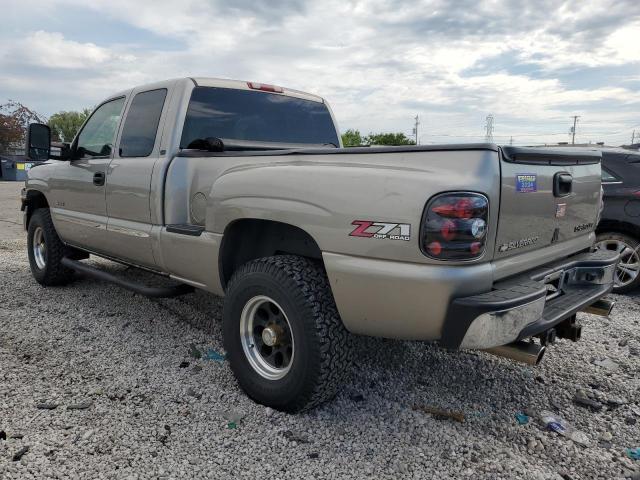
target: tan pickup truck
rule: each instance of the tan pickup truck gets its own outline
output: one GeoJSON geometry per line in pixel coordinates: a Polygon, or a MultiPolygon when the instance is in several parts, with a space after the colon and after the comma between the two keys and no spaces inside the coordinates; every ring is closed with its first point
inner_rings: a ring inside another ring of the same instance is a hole
{"type": "MultiPolygon", "coordinates": [[[[535,365],[556,337],[577,340],[581,334],[575,312],[586,309],[607,315],[612,303],[601,298],[611,290],[617,254],[592,250],[601,204],[599,152],[502,147],[491,144],[447,145],[344,149],[329,105],[321,97],[272,85],[205,78],[185,78],[137,87],[109,97],[96,108],[71,144],[65,145],[60,155],[30,170],[22,198],[30,264],[35,280],[46,286],[70,283],[75,271],[114,282],[149,296],[185,295],[196,287],[224,297],[224,344],[232,370],[242,388],[258,402],[290,412],[310,408],[334,395],[348,369],[350,334],[435,341],[450,349],[480,349],[535,365]],[[81,262],[91,254],[138,267],[180,282],[163,288],[135,284],[81,262]]],[[[29,131],[29,150],[49,158],[49,132],[45,125],[33,124],[29,131]]]]}

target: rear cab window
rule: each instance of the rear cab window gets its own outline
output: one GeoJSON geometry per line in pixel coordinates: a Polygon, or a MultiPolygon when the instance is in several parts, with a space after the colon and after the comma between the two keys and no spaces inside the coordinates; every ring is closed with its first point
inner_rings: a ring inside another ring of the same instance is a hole
{"type": "Polygon", "coordinates": [[[180,148],[188,148],[196,140],[212,137],[224,139],[281,143],[326,144],[339,145],[336,129],[327,106],[321,102],[265,92],[213,87],[196,87],[192,92],[181,139],[180,148]]]}
{"type": "Polygon", "coordinates": [[[119,157],[147,157],[152,153],[156,138],[159,123],[167,92],[166,88],[136,93],[127,113],[120,141],[119,152],[119,157]]]}

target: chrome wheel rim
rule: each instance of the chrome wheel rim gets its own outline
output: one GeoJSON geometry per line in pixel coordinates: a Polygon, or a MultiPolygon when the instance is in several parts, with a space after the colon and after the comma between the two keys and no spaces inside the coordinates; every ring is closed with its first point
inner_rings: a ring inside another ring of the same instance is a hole
{"type": "Polygon", "coordinates": [[[269,380],[278,380],[282,378],[290,371],[295,352],[294,343],[291,327],[287,317],[280,305],[268,296],[261,295],[251,298],[245,305],[242,311],[240,321],[240,338],[244,353],[252,368],[261,376],[269,380]]]}
{"type": "Polygon", "coordinates": [[[616,269],[614,281],[614,286],[619,288],[627,286],[636,280],[640,271],[640,255],[637,249],[623,241],[615,239],[606,239],[597,243],[596,248],[605,250],[614,251],[620,254],[620,259],[616,269]]]}
{"type": "Polygon", "coordinates": [[[33,236],[33,242],[32,246],[33,256],[37,266],[40,270],[44,269],[46,265],[47,252],[43,229],[40,227],[36,227],[33,236]]]}

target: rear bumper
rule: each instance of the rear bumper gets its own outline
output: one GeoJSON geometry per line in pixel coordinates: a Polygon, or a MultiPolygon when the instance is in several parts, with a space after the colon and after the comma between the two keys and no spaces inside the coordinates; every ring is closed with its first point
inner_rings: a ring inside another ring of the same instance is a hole
{"type": "Polygon", "coordinates": [[[443,347],[480,349],[503,345],[539,334],[552,328],[603,297],[611,290],[618,256],[615,252],[598,251],[591,253],[582,253],[525,273],[516,277],[494,284],[492,290],[486,293],[456,299],[451,302],[444,322],[440,343],[443,347]]]}

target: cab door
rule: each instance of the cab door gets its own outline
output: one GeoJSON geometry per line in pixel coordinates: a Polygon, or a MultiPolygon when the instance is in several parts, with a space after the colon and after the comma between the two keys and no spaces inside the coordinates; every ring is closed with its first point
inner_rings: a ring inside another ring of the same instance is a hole
{"type": "Polygon", "coordinates": [[[125,96],[106,101],[97,108],[86,122],[77,136],[71,148],[71,160],[56,164],[55,177],[51,181],[51,195],[50,204],[52,216],[57,232],[65,242],[97,252],[106,251],[105,236],[107,224],[106,199],[105,194],[107,170],[113,155],[113,147],[125,103],[125,96]]]}
{"type": "Polygon", "coordinates": [[[127,260],[135,264],[152,268],[156,266],[153,250],[150,198],[151,181],[154,167],[160,156],[159,151],[161,126],[167,98],[167,88],[156,89],[132,92],[131,101],[125,115],[117,149],[107,171],[106,206],[108,218],[106,235],[107,249],[114,256],[127,260]]]}

